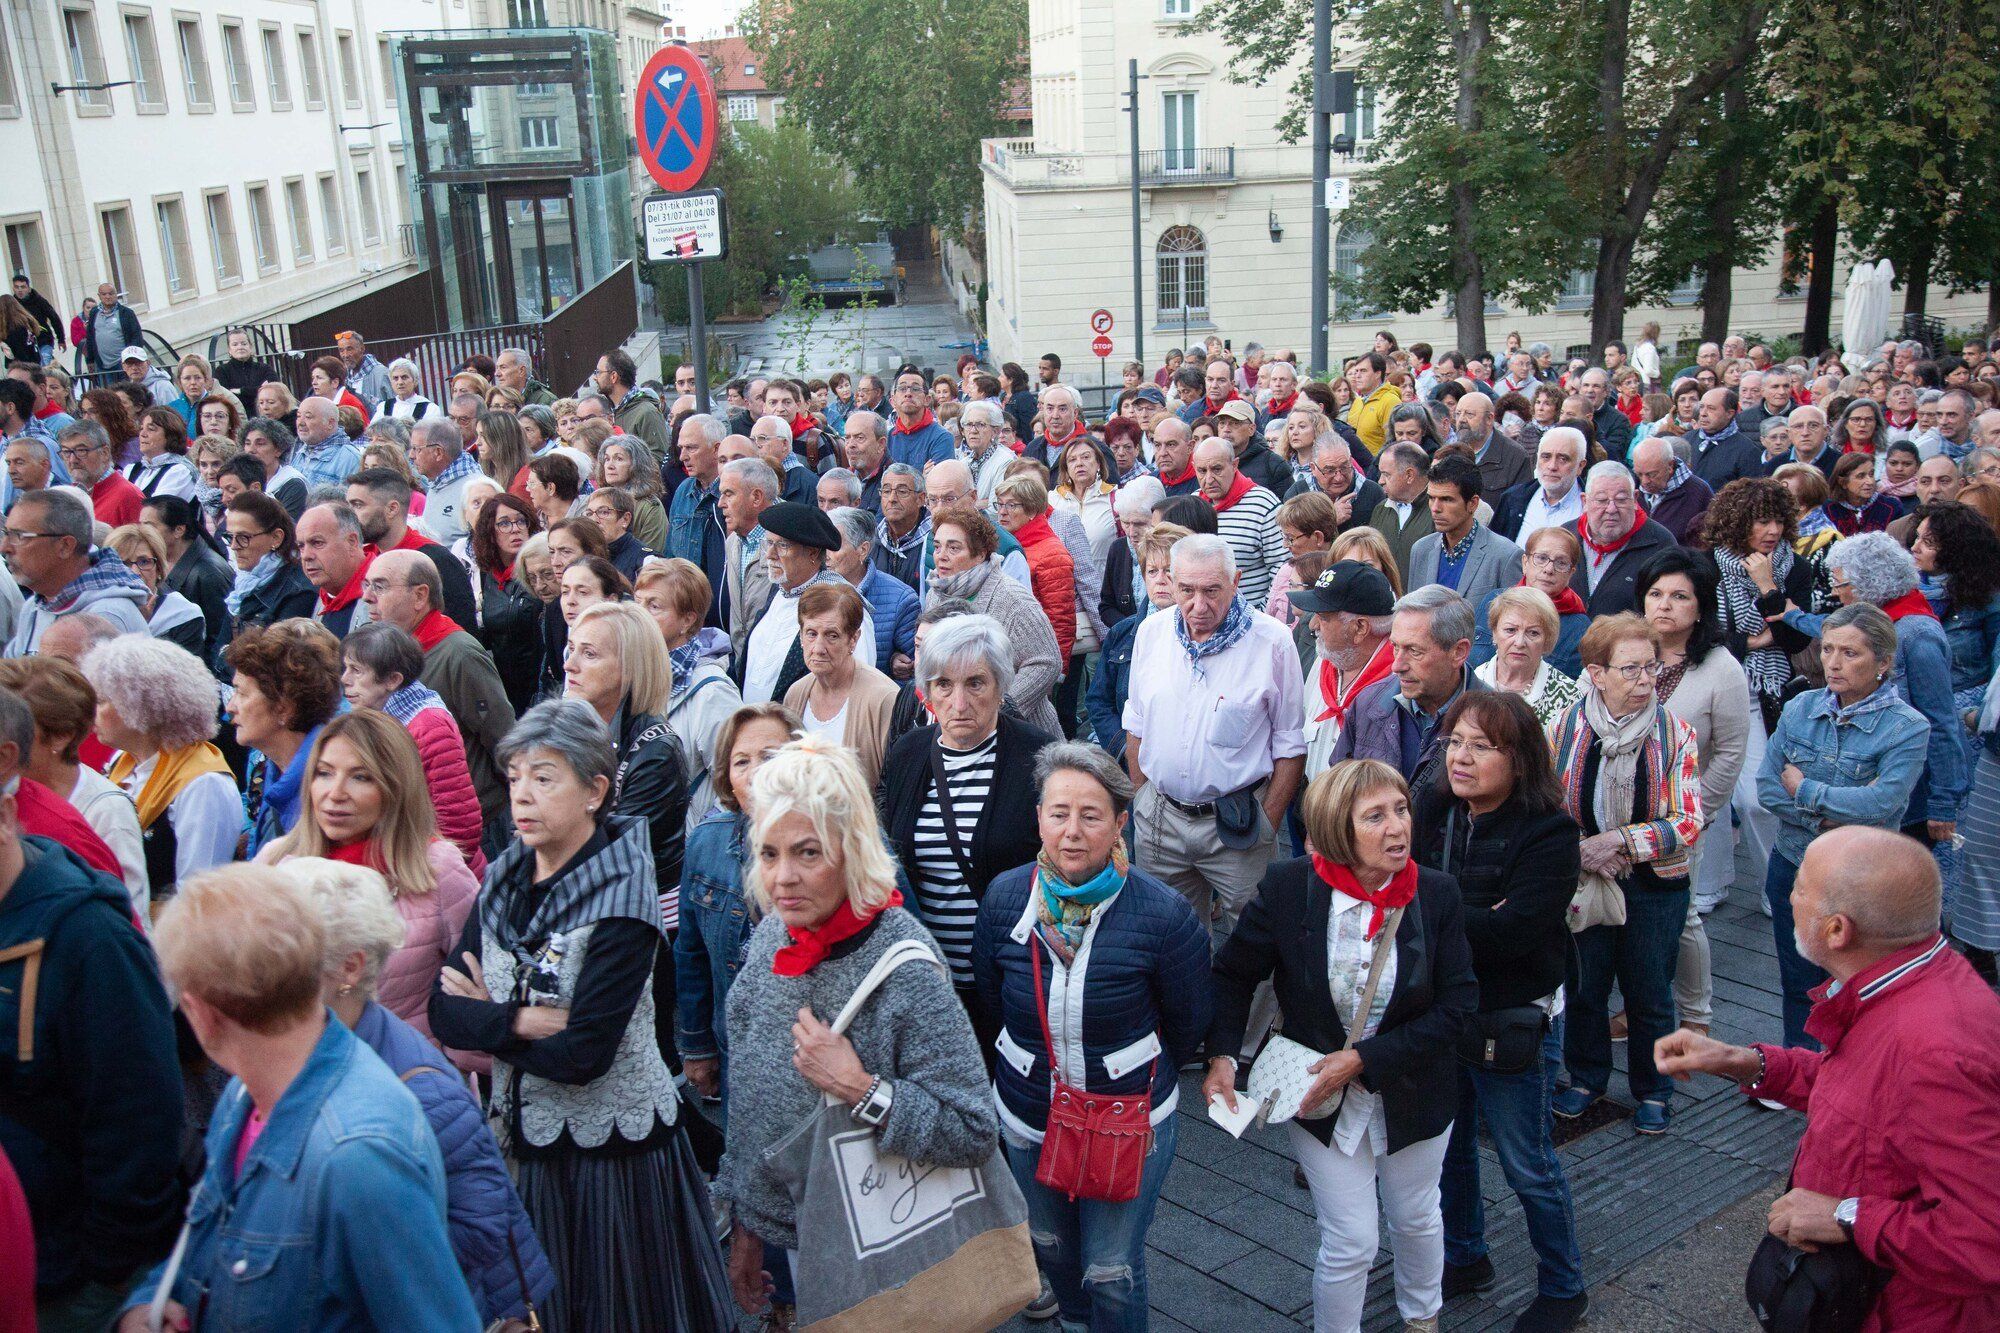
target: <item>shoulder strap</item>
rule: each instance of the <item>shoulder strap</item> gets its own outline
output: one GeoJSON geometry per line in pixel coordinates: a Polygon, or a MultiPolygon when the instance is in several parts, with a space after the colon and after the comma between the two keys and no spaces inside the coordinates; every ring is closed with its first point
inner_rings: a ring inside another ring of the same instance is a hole
{"type": "MultiPolygon", "coordinates": [[[[958,827],[950,794],[948,777],[943,763],[941,743],[934,738],[929,746],[930,766],[937,793],[941,817],[951,854],[969,889],[974,888],[974,873],[971,858],[958,827]]],[[[996,749],[995,779],[998,779],[997,753],[996,749]]]]}
{"type": "Polygon", "coordinates": [[[844,1034],[863,1005],[897,968],[911,962],[925,962],[943,970],[943,964],[929,947],[919,940],[905,939],[892,944],[877,961],[847,1001],[831,1025],[834,1034],[844,1034]]]}
{"type": "Polygon", "coordinates": [[[1377,935],[1367,980],[1342,1050],[1350,1050],[1355,1047],[1366,1024],[1385,969],[1386,959],[1393,946],[1405,909],[1399,907],[1389,913],[1377,935]]]}

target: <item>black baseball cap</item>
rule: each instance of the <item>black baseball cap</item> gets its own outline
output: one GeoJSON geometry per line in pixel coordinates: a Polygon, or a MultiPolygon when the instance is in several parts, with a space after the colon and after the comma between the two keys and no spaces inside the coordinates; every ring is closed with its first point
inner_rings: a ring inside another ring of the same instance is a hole
{"type": "Polygon", "coordinates": [[[1326,569],[1311,588],[1291,590],[1285,594],[1294,608],[1308,613],[1346,613],[1368,616],[1391,615],[1396,597],[1386,576],[1373,566],[1359,561],[1347,560],[1335,563],[1326,569]]]}

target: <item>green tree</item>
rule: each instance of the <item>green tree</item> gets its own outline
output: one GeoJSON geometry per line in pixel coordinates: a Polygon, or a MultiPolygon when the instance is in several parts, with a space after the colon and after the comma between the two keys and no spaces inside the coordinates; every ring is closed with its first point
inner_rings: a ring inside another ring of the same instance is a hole
{"type": "Polygon", "coordinates": [[[1011,125],[1001,117],[1010,84],[1024,76],[1028,38],[1027,7],[1016,0],[774,0],[745,10],[746,38],[764,56],[766,81],[786,93],[784,115],[804,122],[817,145],[846,165],[869,209],[892,226],[951,225],[976,213],[981,198],[980,139],[1007,133],[1011,125]]]}

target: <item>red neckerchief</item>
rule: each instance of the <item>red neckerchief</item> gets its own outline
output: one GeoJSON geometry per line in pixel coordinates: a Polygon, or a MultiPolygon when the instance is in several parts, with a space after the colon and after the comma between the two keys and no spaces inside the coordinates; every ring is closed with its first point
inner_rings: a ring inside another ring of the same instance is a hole
{"type": "MultiPolygon", "coordinates": [[[[432,544],[429,540],[406,526],[404,534],[397,543],[386,549],[398,551],[422,549],[432,544]]],[[[373,544],[364,545],[364,557],[370,561],[383,549],[373,544]]]]}
{"type": "Polygon", "coordinates": [[[413,629],[413,635],[425,653],[429,653],[450,634],[461,631],[461,627],[440,610],[434,610],[413,629]]]}
{"type": "Polygon", "coordinates": [[[1229,402],[1239,400],[1241,396],[1233,387],[1226,397],[1218,402],[1203,397],[1204,415],[1213,415],[1219,411],[1221,407],[1229,402]]]}
{"type": "Polygon", "coordinates": [[[915,423],[907,427],[902,424],[900,417],[894,419],[895,423],[892,427],[891,434],[914,434],[936,424],[936,419],[930,408],[926,407],[915,423]]]}
{"type": "MultiPolygon", "coordinates": [[[[1364,937],[1372,940],[1381,927],[1388,911],[1404,907],[1413,901],[1417,886],[1418,869],[1414,860],[1410,860],[1378,890],[1365,890],[1350,870],[1314,852],[1310,858],[1314,869],[1326,883],[1336,891],[1371,905],[1373,911],[1364,937]]],[[[1357,1015],[1356,1022],[1365,1022],[1366,1015],[1357,1015]]]]}
{"type": "Polygon", "coordinates": [[[1318,684],[1325,710],[1315,718],[1316,723],[1331,720],[1343,726],[1346,715],[1354,699],[1360,691],[1389,676],[1393,663],[1393,655],[1388,641],[1384,639],[1352,685],[1343,692],[1339,687],[1339,673],[1332,662],[1322,659],[1318,664],[1318,684]]]}
{"type": "Polygon", "coordinates": [[[504,587],[511,583],[514,571],[514,565],[510,564],[502,569],[495,572],[496,581],[500,586],[504,587]]]}
{"type": "Polygon", "coordinates": [[[1922,592],[1916,588],[1882,606],[1881,610],[1895,622],[1909,616],[1926,616],[1936,619],[1936,612],[1922,592]]]}
{"type": "Polygon", "coordinates": [[[1174,486],[1183,485],[1194,477],[1195,471],[1191,460],[1184,471],[1177,475],[1169,475],[1162,471],[1158,475],[1163,484],[1167,486],[1174,486]]]}
{"type": "Polygon", "coordinates": [[[371,837],[364,837],[350,842],[329,847],[324,854],[330,860],[380,871],[384,870],[377,840],[371,837]]]}
{"type": "MultiPolygon", "coordinates": [[[[1552,600],[1558,615],[1581,614],[1588,614],[1587,607],[1580,595],[1572,587],[1564,587],[1552,600]]],[[[1527,581],[1524,577],[1516,586],[1523,587],[1529,586],[1527,581]]]]}
{"type": "Polygon", "coordinates": [[[1578,517],[1578,534],[1586,547],[1599,559],[1606,559],[1614,556],[1627,545],[1641,528],[1642,523],[1637,520],[1622,538],[1609,543],[1599,543],[1589,535],[1587,514],[1578,517]]]}
{"type": "Polygon", "coordinates": [[[1218,514],[1226,512],[1241,500],[1256,485],[1247,475],[1239,471],[1228,492],[1212,506],[1218,514]]]}
{"type": "Polygon", "coordinates": [[[338,593],[330,595],[324,590],[319,592],[318,607],[322,617],[335,613],[351,605],[360,598],[362,582],[372,562],[371,558],[364,554],[364,558],[351,579],[338,593]]]}
{"type": "Polygon", "coordinates": [[[1025,523],[1012,534],[1022,547],[1038,544],[1044,539],[1055,537],[1049,519],[1049,510],[1025,523]]]}
{"type": "Polygon", "coordinates": [[[1045,433],[1044,438],[1047,450],[1051,455],[1087,434],[1087,430],[1082,420],[1077,420],[1067,435],[1059,439],[1045,433]]]}
{"type": "Polygon", "coordinates": [[[864,916],[855,912],[850,901],[843,900],[830,917],[816,929],[805,929],[789,926],[785,927],[792,943],[780,947],[774,955],[772,970],[775,975],[792,977],[804,975],[826,958],[835,945],[860,933],[884,910],[901,905],[903,900],[899,891],[892,889],[882,907],[864,916]]]}
{"type": "Polygon", "coordinates": [[[795,441],[810,431],[818,429],[818,422],[809,413],[793,417],[789,423],[795,441]]]}
{"type": "Polygon", "coordinates": [[[1281,416],[1288,415],[1293,409],[1299,395],[1296,389],[1291,396],[1282,400],[1274,399],[1269,403],[1267,410],[1274,416],[1281,416]]]}
{"type": "Polygon", "coordinates": [[[1888,413],[1885,409],[1884,414],[1885,420],[1889,426],[1899,428],[1908,428],[1916,422],[1916,414],[1913,410],[1908,416],[1899,420],[1894,414],[1888,413]]]}

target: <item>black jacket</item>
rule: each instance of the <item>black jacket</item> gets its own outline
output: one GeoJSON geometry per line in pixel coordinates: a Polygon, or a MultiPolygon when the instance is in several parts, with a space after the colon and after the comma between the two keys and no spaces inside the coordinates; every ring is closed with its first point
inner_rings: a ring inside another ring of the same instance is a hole
{"type": "Polygon", "coordinates": [[[607,558],[629,582],[635,580],[649,551],[628,531],[609,544],[607,558]]]}
{"type": "Polygon", "coordinates": [[[179,593],[201,609],[206,623],[205,648],[201,655],[205,661],[212,659],[219,644],[226,641],[231,631],[232,620],[225,600],[234,587],[234,576],[228,564],[196,535],[190,542],[187,549],[168,571],[165,582],[168,589],[179,593]]]}
{"type": "Polygon", "coordinates": [[[1237,460],[1238,470],[1282,499],[1286,496],[1296,481],[1291,465],[1281,458],[1258,438],[1253,438],[1237,460]]]}
{"type": "Polygon", "coordinates": [[[317,604],[318,591],[294,560],[285,566],[278,575],[244,598],[233,621],[231,638],[250,625],[268,626],[280,620],[298,617],[310,618],[317,604]]]}
{"type": "Polygon", "coordinates": [[[416,549],[428,558],[438,571],[443,591],[442,611],[461,628],[470,631],[478,624],[478,615],[472,592],[471,581],[464,564],[445,546],[434,542],[427,542],[416,549]]]}
{"type": "Polygon", "coordinates": [[[1764,475],[1762,466],[1763,450],[1755,440],[1731,422],[1730,430],[1705,446],[1700,432],[1689,433],[1688,440],[1693,456],[1690,462],[1690,469],[1717,494],[1728,482],[1744,477],[1760,477],[1764,475]]]}
{"type": "Polygon", "coordinates": [[[1563,984],[1571,941],[1565,916],[1580,876],[1580,833],[1574,820],[1559,808],[1540,815],[1530,815],[1516,798],[1484,816],[1471,817],[1461,802],[1429,783],[1415,795],[1416,857],[1422,865],[1450,874],[1460,884],[1465,932],[1478,984],[1481,1012],[1540,1002],[1563,984]]]}
{"type": "MultiPolygon", "coordinates": [[[[1041,849],[1033,778],[1034,760],[1040,749],[1056,739],[1002,712],[997,723],[998,742],[991,795],[967,849],[972,866],[970,889],[975,899],[982,898],[993,877],[1035,860],[1041,849]]],[[[905,873],[913,883],[918,879],[915,837],[916,823],[932,785],[931,750],[939,735],[935,724],[922,726],[893,743],[883,765],[884,828],[905,873]]]]}
{"type": "Polygon", "coordinates": [[[235,393],[241,401],[246,415],[259,415],[255,410],[257,392],[263,384],[279,378],[263,362],[255,360],[241,361],[226,358],[215,366],[215,377],[218,383],[235,393]]]}
{"type": "Polygon", "coordinates": [[[1109,627],[1135,614],[1139,608],[1133,587],[1134,557],[1130,544],[1120,535],[1107,548],[1104,563],[1104,574],[1100,590],[1099,613],[1104,623],[1109,627]]]}
{"type": "Polygon", "coordinates": [[[22,299],[23,307],[41,324],[41,333],[37,341],[44,345],[63,347],[68,345],[67,322],[61,318],[48,300],[37,290],[31,287],[26,297],[22,299]]]}
{"type": "Polygon", "coordinates": [[[684,756],[679,740],[658,715],[630,712],[624,703],[612,721],[617,760],[611,791],[611,813],[644,819],[648,823],[658,885],[662,898],[677,892],[681,877],[688,798],[684,756]]]}
{"type": "MultiPolygon", "coordinates": [[[[1585,600],[1588,613],[1595,617],[1636,610],[1636,580],[1639,573],[1659,550],[1678,546],[1673,533],[1650,518],[1645,518],[1642,526],[1612,560],[1593,593],[1589,583],[1588,568],[1591,553],[1585,547],[1585,560],[1573,576],[1571,587],[1585,600]]],[[[1573,520],[1563,526],[1572,533],[1579,533],[1578,522],[1573,520]]]]}
{"type": "Polygon", "coordinates": [[[1628,452],[1633,431],[1633,423],[1617,406],[1614,398],[1609,398],[1592,414],[1592,423],[1598,444],[1607,458],[1623,462],[1628,452]]]}
{"type": "MultiPolygon", "coordinates": [[[[1438,1136],[1450,1126],[1457,1108],[1456,1042],[1479,1001],[1457,885],[1451,876],[1420,867],[1416,897],[1396,930],[1396,982],[1379,1031],[1355,1046],[1364,1064],[1358,1081],[1383,1098],[1389,1152],[1438,1136]]],[[[1342,1049],[1347,1037],[1328,988],[1327,929],[1332,890],[1302,858],[1273,863],[1213,965],[1216,1010],[1207,1041],[1209,1056],[1234,1055],[1242,1048],[1253,992],[1264,979],[1272,979],[1285,1020],[1285,1037],[1326,1054],[1342,1049]]],[[[1297,1122],[1322,1142],[1329,1142],[1338,1116],[1297,1122]]]]}
{"type": "MultiPolygon", "coordinates": [[[[1348,493],[1354,497],[1348,520],[1340,525],[1339,532],[1344,533],[1368,525],[1377,507],[1386,499],[1386,495],[1378,483],[1360,474],[1357,466],[1355,487],[1348,493]]],[[[1282,495],[1285,500],[1309,493],[1323,493],[1312,476],[1295,481],[1282,495]]],[[[1335,501],[1342,497],[1328,496],[1335,501]]]]}
{"type": "Polygon", "coordinates": [[[481,611],[476,635],[490,652],[517,717],[533,704],[543,664],[541,621],[545,606],[515,578],[501,584],[490,571],[481,569],[481,611]]]}

